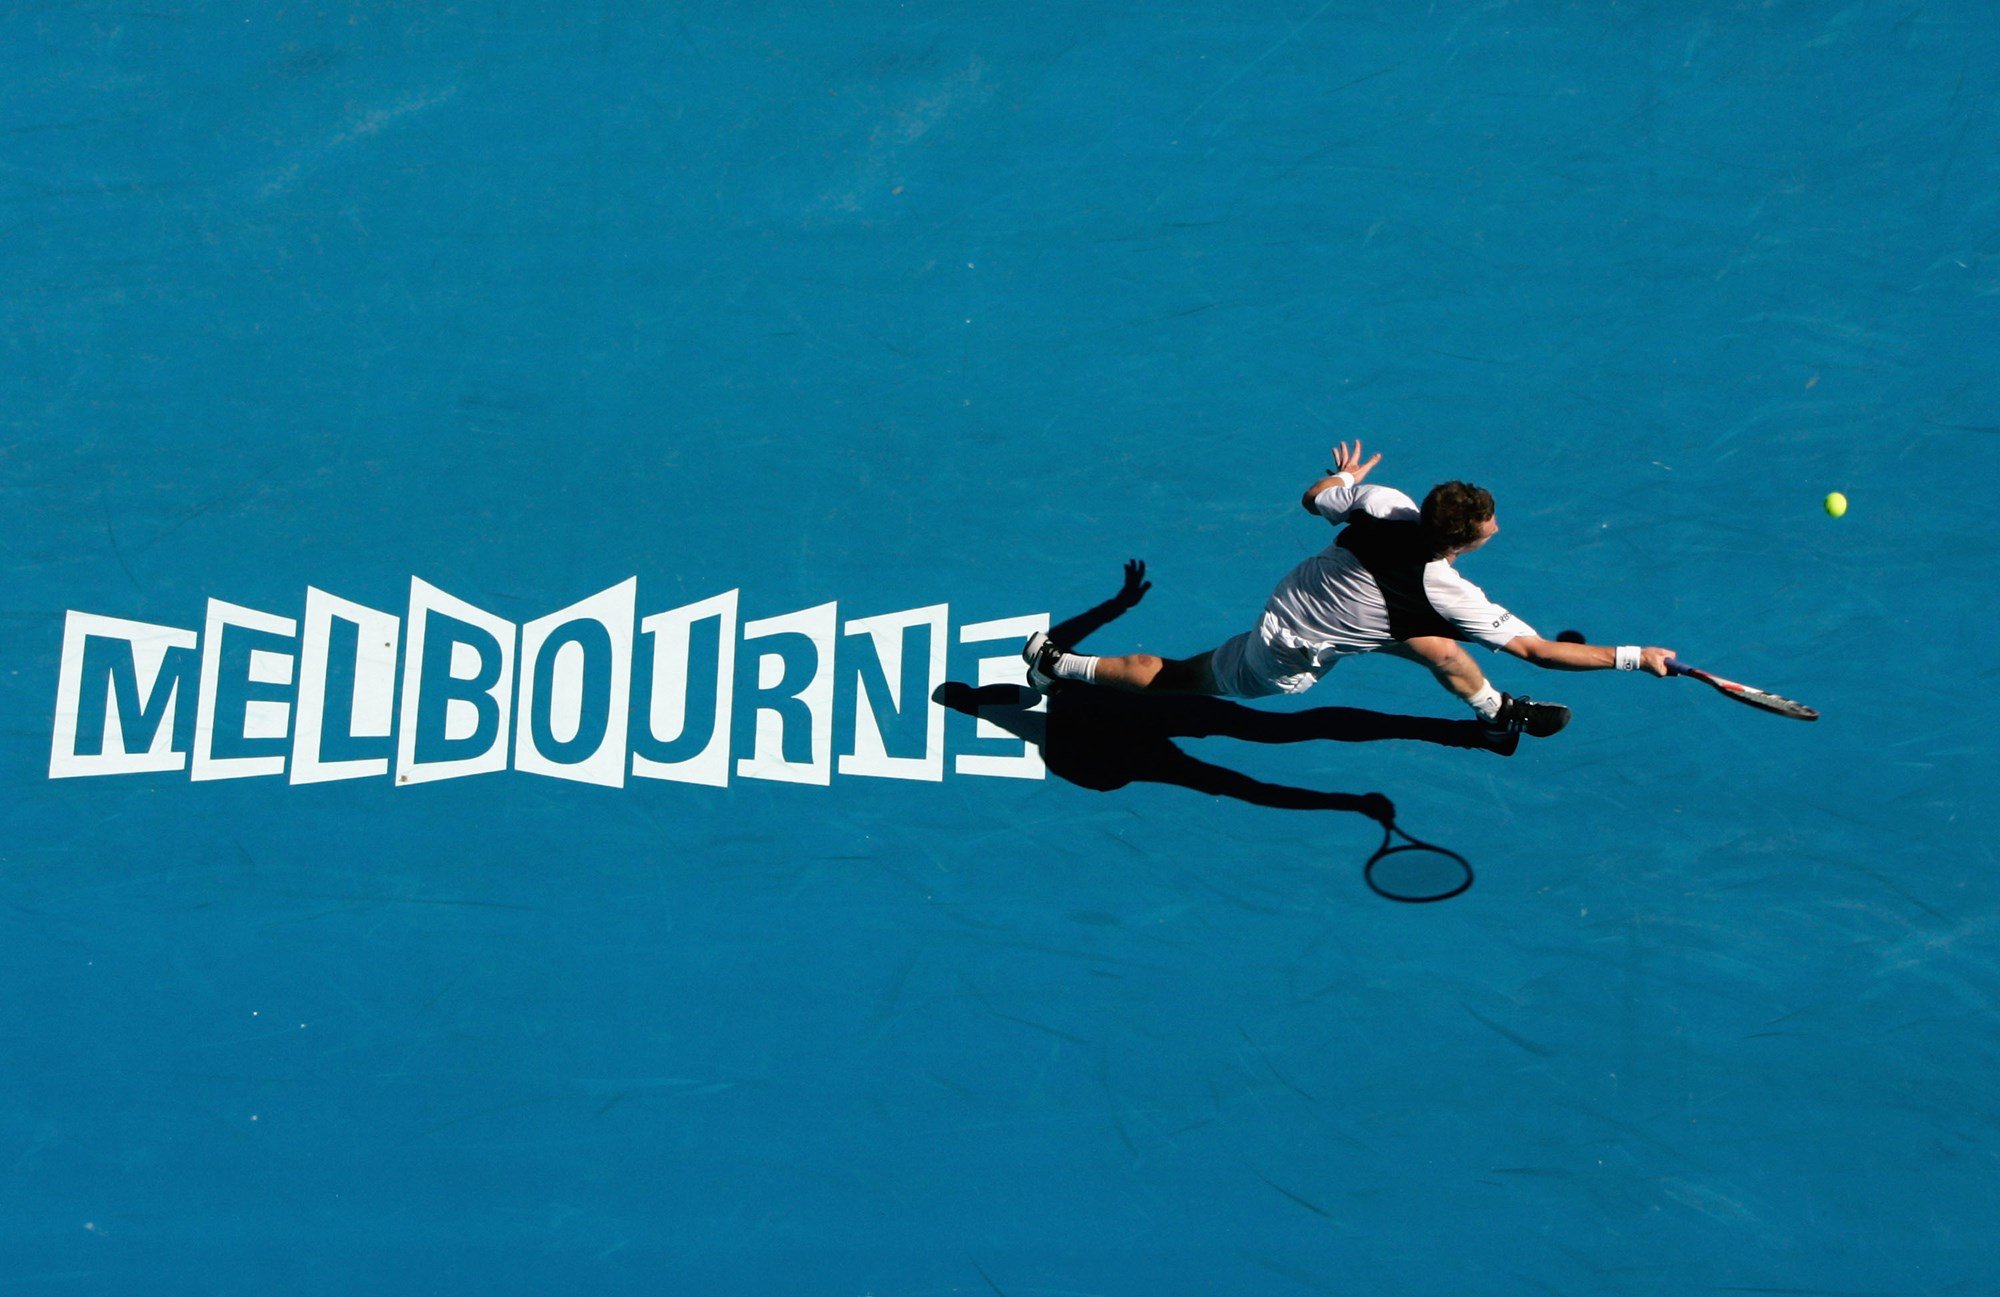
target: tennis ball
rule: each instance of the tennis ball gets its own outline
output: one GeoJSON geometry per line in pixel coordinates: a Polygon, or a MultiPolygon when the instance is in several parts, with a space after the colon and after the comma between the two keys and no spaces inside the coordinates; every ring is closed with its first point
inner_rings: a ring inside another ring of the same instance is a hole
{"type": "Polygon", "coordinates": [[[1836,491],[1827,495],[1824,502],[1824,507],[1827,514],[1835,518],[1842,517],[1847,510],[1848,502],[1844,494],[1836,491]]]}

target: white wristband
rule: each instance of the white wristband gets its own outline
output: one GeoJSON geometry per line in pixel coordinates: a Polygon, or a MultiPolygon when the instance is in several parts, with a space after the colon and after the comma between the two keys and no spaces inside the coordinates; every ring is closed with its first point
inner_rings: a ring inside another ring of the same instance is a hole
{"type": "Polygon", "coordinates": [[[1349,472],[1341,471],[1333,475],[1340,479],[1346,487],[1351,488],[1355,485],[1355,479],[1349,472]]]}
{"type": "Polygon", "coordinates": [[[1642,649],[1638,646],[1618,646],[1615,650],[1615,667],[1621,671],[1630,671],[1640,668],[1642,660],[1642,649]]]}

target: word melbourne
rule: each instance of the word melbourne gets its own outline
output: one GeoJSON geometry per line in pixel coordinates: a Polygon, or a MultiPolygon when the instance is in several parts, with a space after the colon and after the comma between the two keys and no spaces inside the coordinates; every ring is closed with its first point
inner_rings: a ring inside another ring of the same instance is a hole
{"type": "MultiPolygon", "coordinates": [[[[308,586],[301,622],[211,598],[201,632],[73,611],[66,613],[49,774],[53,778],[184,770],[195,780],[285,775],[294,784],[391,775],[399,786],[506,770],[621,787],[628,776],[723,787],[735,777],[826,785],[834,774],[934,781],[944,778],[947,714],[936,700],[954,646],[945,603],[841,621],[836,602],[738,624],[738,590],[638,618],[636,577],[542,618],[516,625],[413,577],[406,617],[382,612],[308,586]],[[836,761],[836,712],[848,723],[836,761]]],[[[1041,779],[1041,753],[1009,727],[954,717],[955,773],[1041,779]]],[[[955,641],[978,685],[1020,681],[1019,643],[1049,621],[1039,614],[961,625],[955,641]]]]}

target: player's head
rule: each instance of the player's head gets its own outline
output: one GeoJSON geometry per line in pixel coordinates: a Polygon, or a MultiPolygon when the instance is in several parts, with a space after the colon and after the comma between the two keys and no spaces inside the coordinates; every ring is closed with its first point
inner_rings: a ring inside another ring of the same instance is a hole
{"type": "Polygon", "coordinates": [[[1434,486],[1421,505],[1421,523],[1433,544],[1437,558],[1447,558],[1477,549],[1498,532],[1493,497],[1485,489],[1460,481],[1449,481],[1434,486]]]}

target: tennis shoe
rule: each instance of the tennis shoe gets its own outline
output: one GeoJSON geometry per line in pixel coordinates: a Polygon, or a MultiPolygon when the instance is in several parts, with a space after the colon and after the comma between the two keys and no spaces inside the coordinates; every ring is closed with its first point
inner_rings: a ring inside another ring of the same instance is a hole
{"type": "Polygon", "coordinates": [[[1055,693],[1062,688],[1064,681],[1053,674],[1054,664],[1064,651],[1052,642],[1045,632],[1035,632],[1025,643],[1022,655],[1027,665],[1026,682],[1030,688],[1044,695],[1055,693]]]}
{"type": "Polygon", "coordinates": [[[1531,737],[1550,737],[1566,727],[1572,716],[1570,708],[1559,704],[1536,702],[1526,696],[1518,697],[1503,693],[1501,707],[1494,719],[1485,725],[1489,736],[1511,733],[1524,733],[1531,737]]]}

